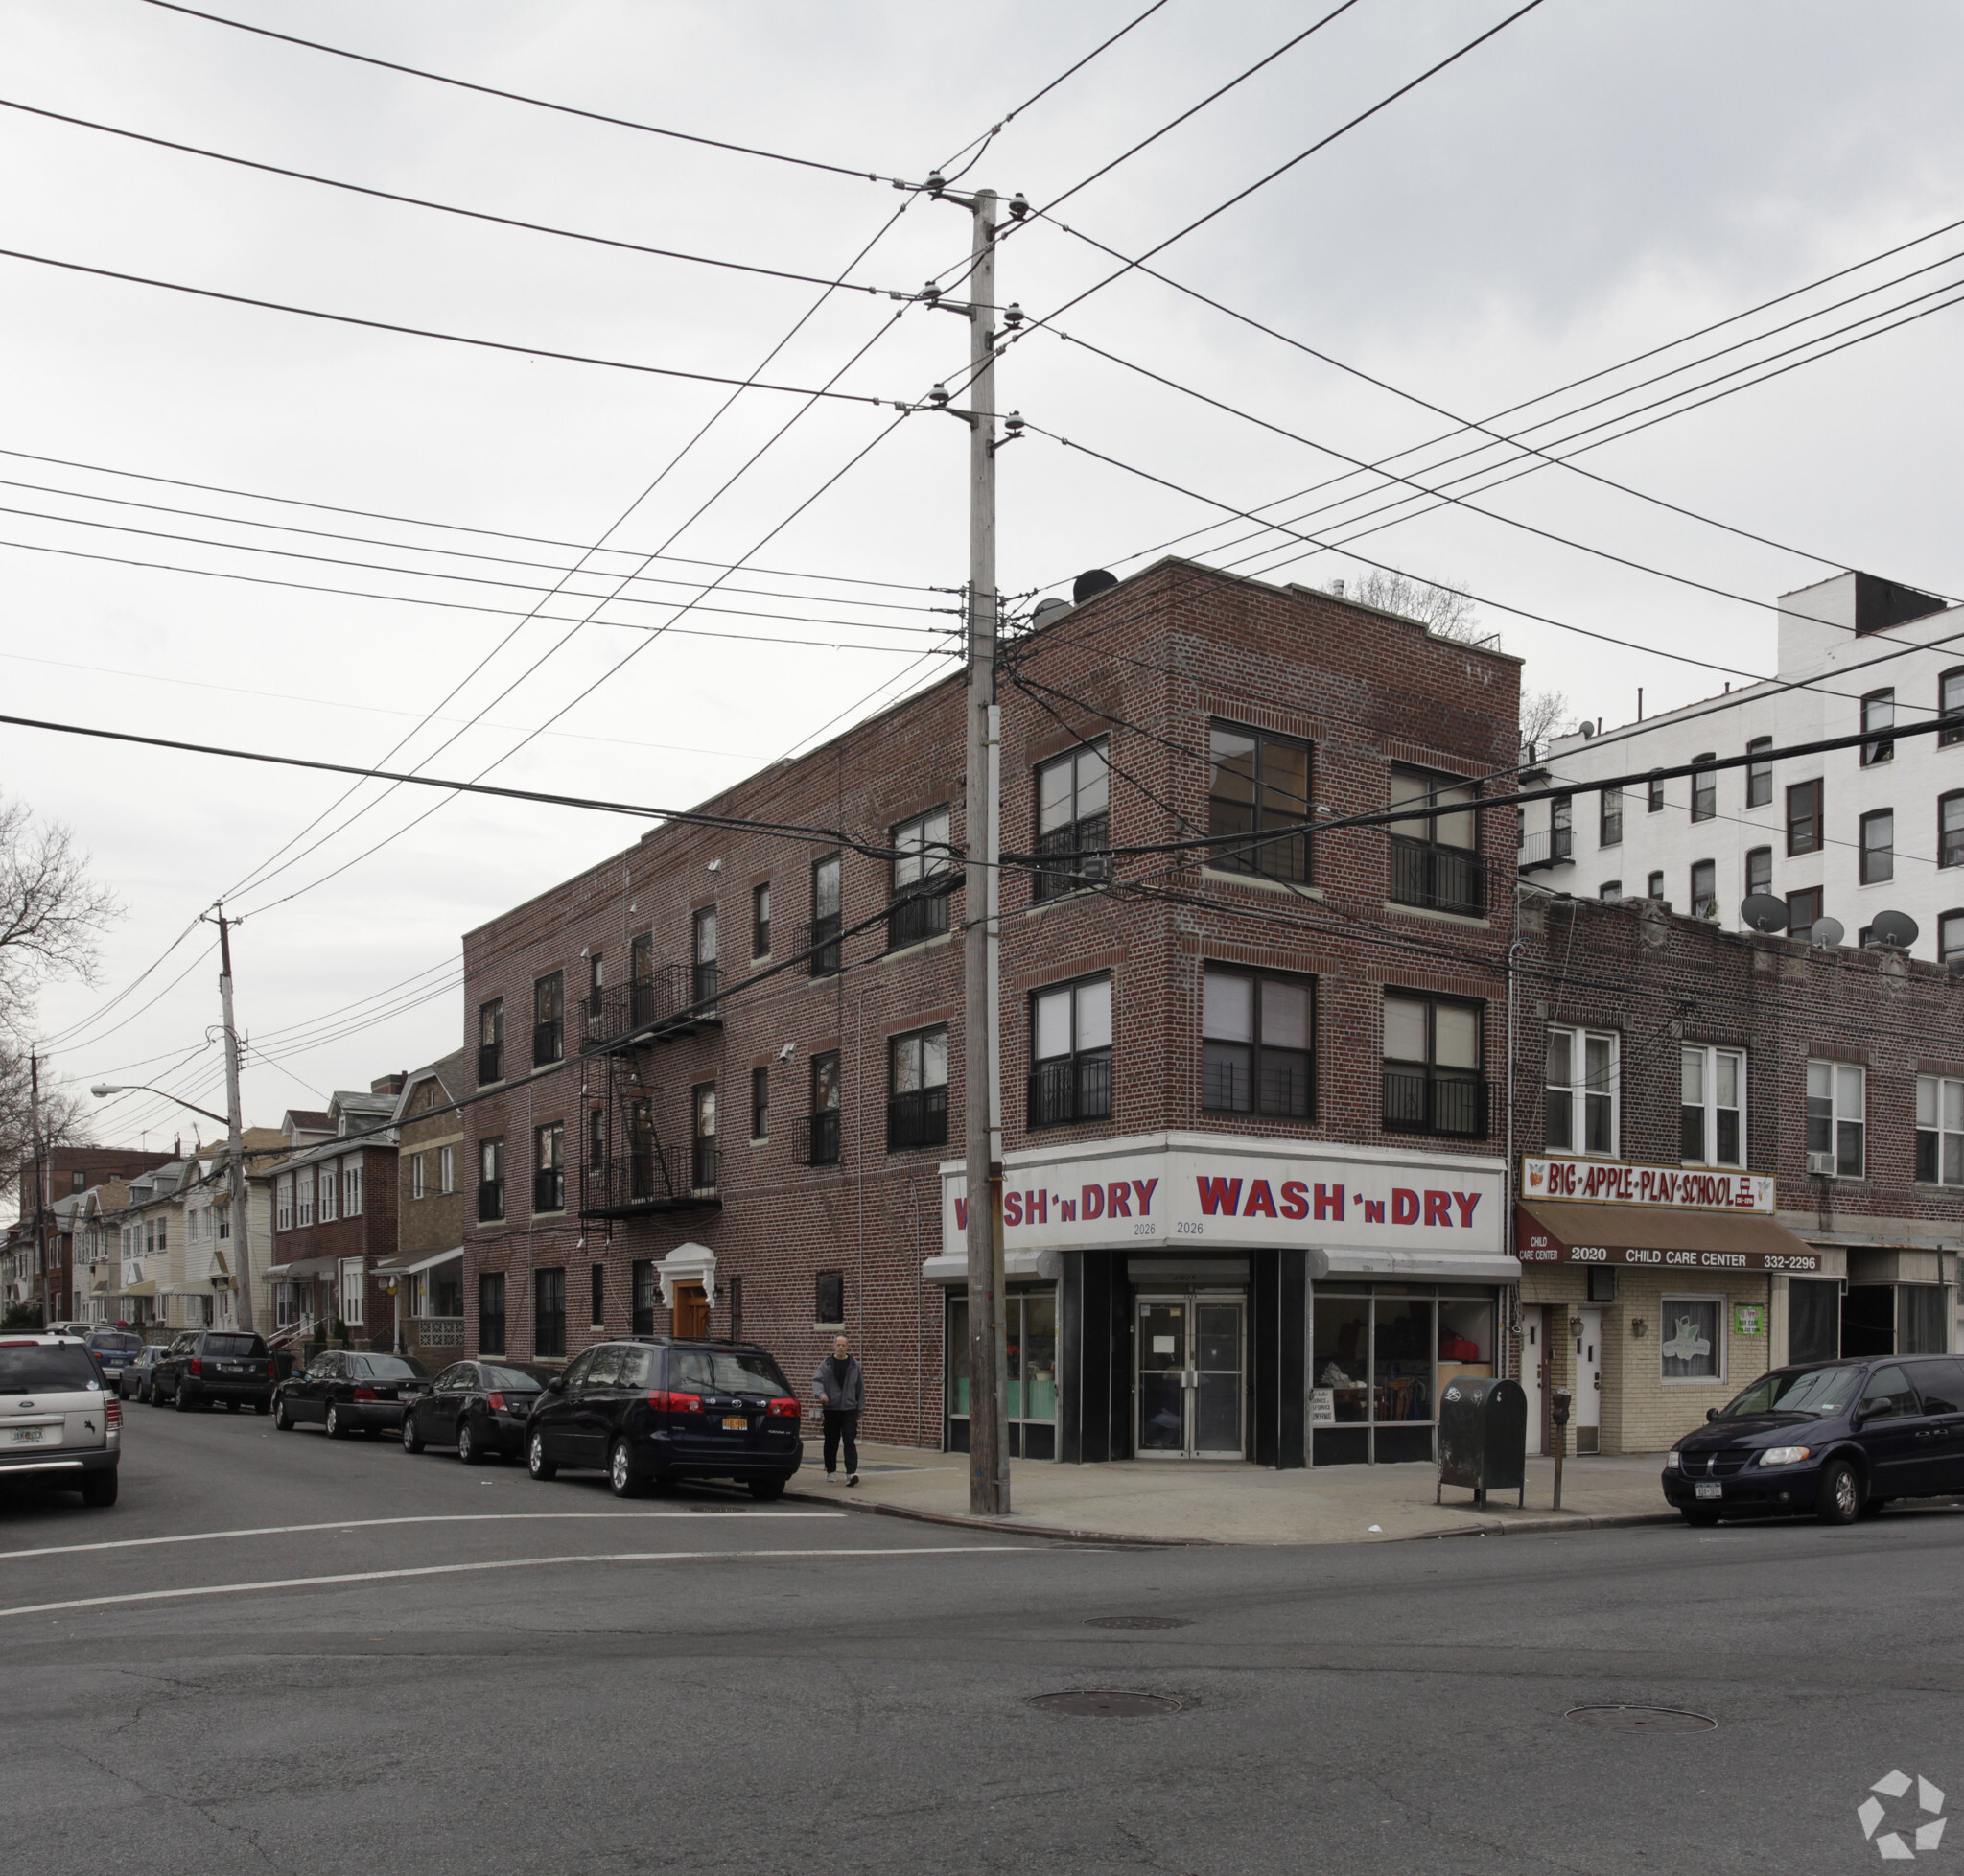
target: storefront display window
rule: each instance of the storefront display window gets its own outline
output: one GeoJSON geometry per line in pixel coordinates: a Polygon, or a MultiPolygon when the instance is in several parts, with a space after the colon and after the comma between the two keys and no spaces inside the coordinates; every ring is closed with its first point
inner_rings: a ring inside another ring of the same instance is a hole
{"type": "Polygon", "coordinates": [[[1365,1294],[1315,1293],[1311,1413],[1314,1464],[1413,1461],[1432,1458],[1439,1389],[1460,1375],[1493,1373],[1496,1307],[1490,1295],[1446,1289],[1379,1286],[1365,1294]]]}
{"type": "Polygon", "coordinates": [[[1663,1380],[1714,1380],[1722,1377],[1721,1298],[1665,1297],[1659,1301],[1663,1337],[1660,1348],[1663,1380]]]}
{"type": "MultiPolygon", "coordinates": [[[[1010,1457],[1054,1459],[1057,1411],[1057,1307],[1055,1288],[1011,1290],[1004,1299],[1004,1318],[1010,1457]]],[[[945,1392],[948,1450],[968,1451],[970,1393],[969,1359],[970,1309],[966,1294],[952,1294],[947,1298],[945,1392]]]]}

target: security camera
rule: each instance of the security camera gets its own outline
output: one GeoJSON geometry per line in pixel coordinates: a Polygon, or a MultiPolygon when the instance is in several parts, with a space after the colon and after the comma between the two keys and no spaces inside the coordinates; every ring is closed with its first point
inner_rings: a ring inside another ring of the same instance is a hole
{"type": "Polygon", "coordinates": [[[796,1043],[787,1043],[781,1047],[778,1058],[781,1063],[787,1063],[793,1059],[796,1053],[796,1043]]]}

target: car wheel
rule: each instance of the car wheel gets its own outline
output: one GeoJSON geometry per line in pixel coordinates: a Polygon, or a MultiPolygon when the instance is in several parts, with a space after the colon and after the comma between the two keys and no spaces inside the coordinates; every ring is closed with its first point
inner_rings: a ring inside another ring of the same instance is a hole
{"type": "Polygon", "coordinates": [[[1823,1468],[1817,1490],[1816,1516],[1824,1524],[1846,1525],[1855,1522],[1861,1513],[1863,1498],[1862,1482],[1854,1465],[1846,1459],[1833,1459],[1823,1468]]]}
{"type": "Polygon", "coordinates": [[[139,1383],[136,1398],[144,1404],[155,1404],[152,1387],[150,1382],[139,1383]]]}
{"type": "Polygon", "coordinates": [[[337,1403],[330,1403],[326,1411],[324,1424],[325,1436],[331,1440],[339,1440],[345,1437],[346,1429],[341,1423],[337,1403]]]}
{"type": "Polygon", "coordinates": [[[458,1419],[456,1430],[456,1446],[457,1459],[465,1465],[473,1465],[479,1462],[481,1456],[478,1446],[476,1434],[468,1418],[458,1419]]]}
{"type": "Polygon", "coordinates": [[[1679,1508],[1681,1516],[1688,1525],[1696,1528],[1710,1528],[1718,1524],[1719,1514],[1717,1510],[1707,1507],[1689,1506],[1679,1508]]]}
{"type": "Polygon", "coordinates": [[[640,1496],[644,1489],[645,1476],[626,1439],[617,1439],[610,1451],[608,1472],[610,1487],[616,1496],[624,1498],[640,1496]]]}
{"type": "Polygon", "coordinates": [[[81,1489],[83,1505],[91,1508],[106,1508],[115,1504],[118,1494],[118,1474],[115,1468],[84,1474],[81,1489]]]}
{"type": "Polygon", "coordinates": [[[283,1432],[294,1430],[295,1423],[291,1414],[288,1403],[283,1397],[274,1402],[273,1413],[275,1428],[283,1432]]]}
{"type": "Polygon", "coordinates": [[[181,1381],[174,1392],[172,1403],[175,1411],[182,1413],[190,1411],[191,1404],[181,1381]]]}
{"type": "Polygon", "coordinates": [[[786,1481],[783,1476],[767,1478],[753,1478],[748,1481],[748,1489],[752,1496],[759,1501],[769,1502],[780,1499],[784,1491],[786,1481]]]}
{"type": "Polygon", "coordinates": [[[532,1433],[527,1444],[527,1469],[533,1480],[549,1481],[556,1476],[557,1466],[546,1456],[542,1433],[532,1433]]]}
{"type": "Polygon", "coordinates": [[[406,1414],[401,1428],[401,1441],[404,1450],[409,1454],[420,1454],[425,1448],[425,1441],[414,1431],[413,1418],[406,1414]]]}

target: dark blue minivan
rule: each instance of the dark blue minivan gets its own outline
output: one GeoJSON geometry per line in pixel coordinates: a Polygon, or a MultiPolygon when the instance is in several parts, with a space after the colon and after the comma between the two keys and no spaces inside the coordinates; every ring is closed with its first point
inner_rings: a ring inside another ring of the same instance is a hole
{"type": "Polygon", "coordinates": [[[730,1479],[743,1484],[759,1499],[776,1499],[802,1463],[802,1406],[769,1353],[752,1344],[670,1341],[661,1336],[639,1336],[602,1344],[583,1351],[548,1384],[527,1417],[526,1452],[531,1477],[549,1481],[563,1466],[603,1469],[616,1495],[628,1496],[683,1479],[730,1479]]]}
{"type": "Polygon", "coordinates": [[[1778,1369],[1751,1383],[1726,1406],[1712,1410],[1704,1427],[1683,1437],[1665,1458],[1662,1479],[1666,1499],[1693,1525],[1713,1525],[1722,1516],[1812,1513],[1823,1522],[1845,1525],[1897,1498],[1964,1493],[1964,1357],[1924,1355],[1814,1364],[1778,1369]]]}

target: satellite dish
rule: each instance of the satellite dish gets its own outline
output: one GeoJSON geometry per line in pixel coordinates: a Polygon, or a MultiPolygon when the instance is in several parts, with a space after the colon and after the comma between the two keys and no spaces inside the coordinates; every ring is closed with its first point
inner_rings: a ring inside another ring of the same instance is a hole
{"type": "Polygon", "coordinates": [[[1105,569],[1092,569],[1080,574],[1073,583],[1072,603],[1080,603],[1118,583],[1116,576],[1105,569]]]}
{"type": "Polygon", "coordinates": [[[1070,602],[1055,597],[1040,601],[1035,608],[1032,617],[1032,627],[1041,627],[1056,616],[1070,609],[1070,602]]]}
{"type": "Polygon", "coordinates": [[[1875,944],[1894,949],[1909,950],[1919,935],[1919,927],[1913,917],[1898,911],[1886,910],[1877,915],[1870,926],[1870,937],[1875,944]]]}
{"type": "Polygon", "coordinates": [[[1784,899],[1768,893],[1755,892],[1747,896],[1741,905],[1741,918],[1746,926],[1761,933],[1777,933],[1785,930],[1788,923],[1788,908],[1784,899]]]}
{"type": "Polygon", "coordinates": [[[1808,934],[1811,944],[1817,949],[1832,949],[1841,944],[1845,936],[1845,928],[1841,922],[1831,917],[1824,917],[1814,922],[1808,934]]]}

